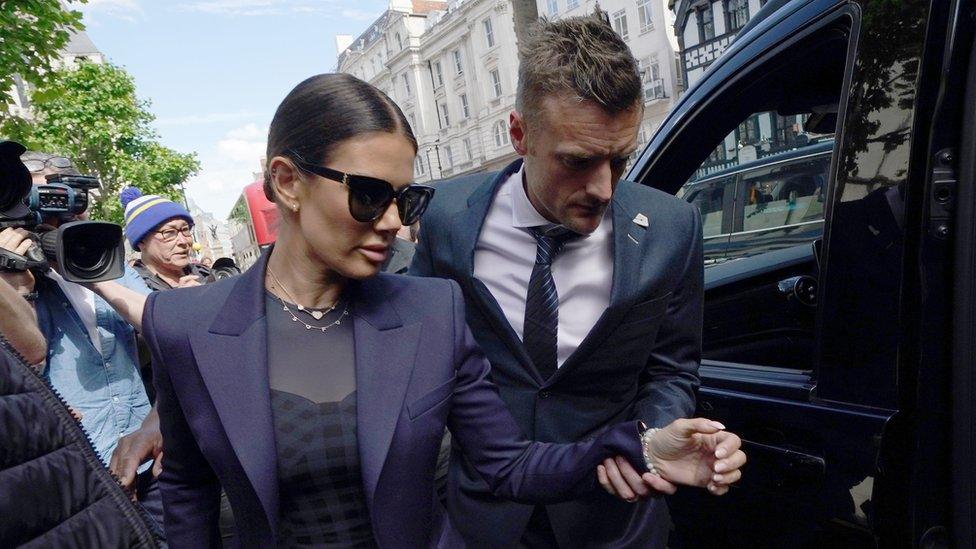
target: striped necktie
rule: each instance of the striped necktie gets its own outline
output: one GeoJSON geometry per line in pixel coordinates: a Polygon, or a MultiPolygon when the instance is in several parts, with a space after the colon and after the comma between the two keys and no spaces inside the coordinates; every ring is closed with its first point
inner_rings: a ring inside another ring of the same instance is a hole
{"type": "Polygon", "coordinates": [[[535,366],[544,379],[548,379],[557,370],[557,352],[558,310],[559,300],[551,270],[552,261],[566,242],[579,236],[565,228],[557,226],[546,230],[539,226],[530,229],[538,244],[537,255],[528,286],[523,331],[523,343],[535,366]]]}

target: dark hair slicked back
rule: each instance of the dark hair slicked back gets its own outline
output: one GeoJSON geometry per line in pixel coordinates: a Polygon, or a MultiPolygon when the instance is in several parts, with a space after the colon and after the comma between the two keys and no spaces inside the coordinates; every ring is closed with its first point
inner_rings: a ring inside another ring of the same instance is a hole
{"type": "MultiPolygon", "coordinates": [[[[340,73],[329,73],[310,77],[293,88],[278,107],[270,126],[267,147],[267,159],[269,163],[276,156],[290,156],[288,152],[293,151],[309,162],[327,164],[337,146],[344,141],[364,134],[376,132],[400,133],[410,141],[416,152],[417,142],[407,121],[399,107],[379,89],[351,75],[340,73]]],[[[264,177],[264,192],[269,200],[275,201],[275,194],[267,168],[264,177]]]]}

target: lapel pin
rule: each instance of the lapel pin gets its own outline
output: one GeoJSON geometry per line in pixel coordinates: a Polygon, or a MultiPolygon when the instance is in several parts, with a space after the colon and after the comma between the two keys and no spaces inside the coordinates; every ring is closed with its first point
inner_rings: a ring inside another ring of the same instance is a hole
{"type": "Polygon", "coordinates": [[[647,228],[649,224],[648,218],[642,213],[638,213],[633,220],[633,224],[634,223],[644,228],[647,228]]]}

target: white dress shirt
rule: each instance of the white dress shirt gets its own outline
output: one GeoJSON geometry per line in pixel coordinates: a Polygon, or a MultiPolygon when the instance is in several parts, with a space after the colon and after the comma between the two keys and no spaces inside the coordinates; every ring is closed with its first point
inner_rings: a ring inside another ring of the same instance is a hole
{"type": "MultiPolygon", "coordinates": [[[[518,337],[522,339],[527,290],[536,257],[537,241],[528,228],[540,226],[553,226],[530,203],[523,186],[523,173],[522,168],[501,185],[489,209],[475,249],[474,260],[474,276],[483,282],[495,298],[518,337]]],[[[609,304],[613,273],[612,224],[609,207],[598,227],[591,235],[569,241],[555,257],[551,269],[558,296],[557,366],[561,366],[586,337],[609,304]]]]}

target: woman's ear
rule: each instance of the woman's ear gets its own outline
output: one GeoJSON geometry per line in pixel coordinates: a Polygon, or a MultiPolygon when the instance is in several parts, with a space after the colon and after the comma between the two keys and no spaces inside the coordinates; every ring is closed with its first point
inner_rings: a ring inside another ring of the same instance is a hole
{"type": "Polygon", "coordinates": [[[300,206],[300,198],[304,193],[301,187],[303,183],[299,170],[288,157],[276,156],[269,163],[268,168],[272,186],[275,192],[276,200],[285,210],[297,211],[300,206]]]}

